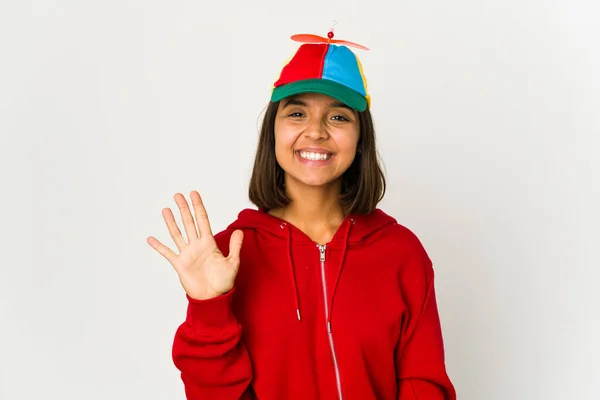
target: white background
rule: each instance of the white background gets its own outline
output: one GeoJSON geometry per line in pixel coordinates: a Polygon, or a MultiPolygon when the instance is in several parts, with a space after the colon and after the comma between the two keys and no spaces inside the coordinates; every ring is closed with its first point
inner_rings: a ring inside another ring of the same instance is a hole
{"type": "Polygon", "coordinates": [[[205,199],[215,232],[225,228],[248,203],[247,186],[261,117],[279,68],[299,45],[288,38],[297,32],[325,35],[335,19],[336,37],[365,44],[371,51],[357,51],[367,74],[381,155],[385,164],[390,188],[381,207],[419,235],[435,264],[437,293],[445,339],[448,371],[462,400],[600,399],[600,346],[599,197],[600,71],[598,3],[569,0],[441,1],[398,2],[368,1],[209,1],[0,1],[0,171],[1,175],[0,342],[0,399],[184,399],[181,381],[170,359],[173,334],[185,315],[185,295],[171,266],[145,243],[150,234],[172,245],[160,214],[162,207],[175,207],[172,194],[198,189],[205,199]]]}

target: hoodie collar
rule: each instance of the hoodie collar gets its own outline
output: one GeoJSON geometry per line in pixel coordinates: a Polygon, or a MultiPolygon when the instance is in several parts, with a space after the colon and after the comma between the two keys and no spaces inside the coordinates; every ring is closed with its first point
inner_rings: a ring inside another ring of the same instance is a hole
{"type": "MultiPolygon", "coordinates": [[[[311,243],[317,246],[321,244],[315,242],[301,230],[288,222],[272,215],[261,209],[244,209],[239,214],[237,220],[230,225],[227,229],[250,229],[261,230],[270,234],[275,239],[285,240],[286,256],[294,293],[294,299],[298,321],[301,321],[300,302],[292,255],[292,243],[311,243]]],[[[342,250],[338,265],[335,269],[336,273],[332,288],[331,296],[327,299],[329,312],[328,321],[328,327],[330,327],[331,312],[337,284],[341,275],[349,244],[355,244],[362,241],[372,234],[387,226],[396,222],[396,220],[378,209],[367,215],[357,215],[351,214],[346,216],[330,242],[323,245],[341,246],[342,250]]]]}
{"type": "MultiPolygon", "coordinates": [[[[232,229],[252,229],[261,230],[268,233],[276,238],[287,240],[287,235],[281,226],[284,222],[288,226],[291,236],[291,240],[295,243],[306,242],[311,243],[315,243],[312,239],[297,227],[279,218],[272,215],[261,209],[252,209],[248,208],[243,210],[238,214],[238,218],[227,228],[232,229]]],[[[369,236],[390,224],[396,223],[395,219],[378,208],[369,214],[364,215],[360,214],[351,214],[347,215],[329,243],[346,242],[350,244],[355,244],[364,240],[369,236]],[[353,222],[351,233],[344,230],[344,224],[348,221],[353,222]]]]}

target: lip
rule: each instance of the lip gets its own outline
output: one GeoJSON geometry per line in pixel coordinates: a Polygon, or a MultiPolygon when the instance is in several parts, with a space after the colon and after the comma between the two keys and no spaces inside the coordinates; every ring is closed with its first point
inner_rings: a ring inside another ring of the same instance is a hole
{"type": "Polygon", "coordinates": [[[325,154],[334,154],[334,152],[328,150],[323,148],[313,147],[304,147],[299,149],[298,150],[297,148],[296,153],[301,152],[309,152],[325,154]]]}
{"type": "Polygon", "coordinates": [[[306,165],[317,166],[324,166],[330,164],[335,157],[335,154],[332,152],[322,148],[309,147],[307,148],[303,148],[295,151],[294,153],[299,162],[306,165]],[[325,154],[329,154],[332,156],[326,160],[311,160],[305,159],[300,156],[300,152],[309,152],[325,154]]]}

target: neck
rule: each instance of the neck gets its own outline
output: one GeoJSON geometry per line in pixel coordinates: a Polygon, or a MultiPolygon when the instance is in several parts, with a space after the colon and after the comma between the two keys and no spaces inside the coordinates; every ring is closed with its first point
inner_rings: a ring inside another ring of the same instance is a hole
{"type": "Polygon", "coordinates": [[[279,209],[272,210],[271,214],[289,222],[304,232],[315,241],[319,243],[324,243],[330,241],[345,217],[345,213],[339,201],[341,185],[341,181],[338,180],[330,185],[318,186],[304,186],[300,187],[291,182],[286,183],[286,193],[291,202],[286,206],[279,209]]]}

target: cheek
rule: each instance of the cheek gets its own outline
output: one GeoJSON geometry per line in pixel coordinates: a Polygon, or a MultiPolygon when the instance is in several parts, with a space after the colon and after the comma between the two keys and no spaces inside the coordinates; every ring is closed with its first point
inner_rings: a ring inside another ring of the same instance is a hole
{"type": "Polygon", "coordinates": [[[356,151],[359,138],[359,134],[356,132],[345,132],[344,134],[340,135],[336,138],[336,143],[338,147],[339,152],[348,155],[348,154],[353,155],[356,151]]]}
{"type": "Polygon", "coordinates": [[[275,127],[275,144],[276,152],[290,152],[292,149],[297,139],[298,134],[295,130],[291,129],[287,129],[276,124],[275,127]]]}
{"type": "Polygon", "coordinates": [[[295,143],[297,138],[297,134],[292,131],[284,129],[278,128],[276,124],[275,129],[275,154],[278,161],[279,162],[289,159],[292,154],[293,156],[293,147],[295,143]]]}

